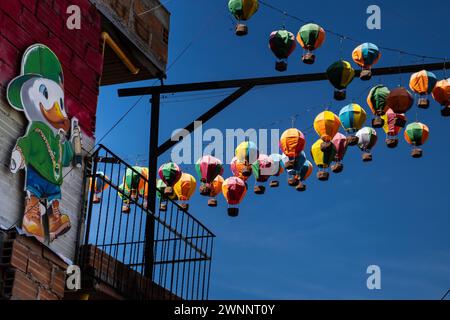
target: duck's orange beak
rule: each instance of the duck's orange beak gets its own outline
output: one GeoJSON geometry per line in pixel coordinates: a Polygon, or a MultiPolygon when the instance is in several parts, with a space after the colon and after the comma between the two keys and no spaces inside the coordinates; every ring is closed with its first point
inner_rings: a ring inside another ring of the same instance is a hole
{"type": "Polygon", "coordinates": [[[64,116],[61,110],[61,108],[58,102],[55,102],[50,110],[46,110],[44,107],[40,102],[40,109],[46,120],[55,128],[64,130],[66,133],[69,132],[70,128],[70,122],[68,118],[64,116]]]}

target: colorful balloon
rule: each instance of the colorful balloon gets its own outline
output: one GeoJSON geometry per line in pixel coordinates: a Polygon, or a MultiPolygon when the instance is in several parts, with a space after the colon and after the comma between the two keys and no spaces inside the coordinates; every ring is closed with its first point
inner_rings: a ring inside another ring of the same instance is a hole
{"type": "Polygon", "coordinates": [[[159,176],[164,182],[167,186],[165,189],[164,194],[165,196],[169,196],[173,195],[173,187],[176,183],[181,178],[182,172],[180,168],[177,164],[173,162],[169,162],[162,165],[160,167],[158,171],[159,176]]]}
{"type": "Polygon", "coordinates": [[[327,72],[326,70],[327,77],[329,81],[335,88],[334,97],[336,100],[344,100],[346,97],[346,90],[347,86],[351,83],[353,79],[355,74],[354,70],[349,62],[343,60],[339,60],[328,67],[327,72]]]}
{"type": "MultiPolygon", "coordinates": [[[[272,154],[268,156],[272,159],[273,165],[270,169],[270,176],[273,177],[277,177],[281,175],[281,174],[284,170],[283,168],[282,155],[278,154],[272,154]]],[[[279,181],[273,178],[272,179],[270,183],[270,187],[278,187],[279,185],[279,181]]]]}
{"type": "Polygon", "coordinates": [[[398,134],[405,125],[407,120],[405,114],[397,114],[392,111],[392,109],[388,109],[386,113],[382,117],[384,122],[383,129],[387,136],[385,142],[389,148],[395,148],[398,144],[398,134]]]}
{"type": "Polygon", "coordinates": [[[382,85],[377,85],[371,89],[367,97],[367,103],[373,113],[375,117],[372,121],[372,127],[377,128],[381,128],[383,125],[383,121],[381,118],[382,115],[384,115],[388,108],[387,103],[387,99],[390,93],[390,91],[386,86],[382,85]]]}
{"type": "Polygon", "coordinates": [[[326,111],[319,113],[316,117],[314,121],[314,128],[316,132],[319,136],[324,142],[330,142],[337,133],[341,125],[341,121],[337,115],[330,111],[326,111]]]}
{"type": "MultiPolygon", "coordinates": [[[[99,171],[97,171],[94,181],[94,187],[93,185],[94,191],[92,202],[93,204],[97,204],[101,202],[101,198],[103,191],[107,189],[109,185],[106,181],[110,180],[109,179],[103,172],[99,171]]],[[[93,177],[89,178],[89,193],[92,189],[93,177]]]]}
{"type": "Polygon", "coordinates": [[[358,140],[354,134],[360,129],[361,129],[364,124],[366,120],[366,113],[364,109],[360,105],[352,103],[345,106],[340,110],[339,117],[342,126],[348,134],[347,141],[348,139],[348,145],[352,146],[357,144],[358,140]]]}
{"type": "Polygon", "coordinates": [[[275,65],[275,70],[282,72],[287,70],[287,60],[288,58],[296,48],[295,38],[294,34],[286,30],[277,30],[279,31],[274,31],[270,34],[269,41],[269,47],[277,58],[278,60],[275,65]]]}
{"type": "Polygon", "coordinates": [[[441,110],[441,115],[446,117],[450,116],[450,79],[445,79],[447,80],[442,80],[437,82],[435,87],[432,92],[432,95],[436,102],[438,102],[441,106],[445,107],[441,110]]]}
{"type": "Polygon", "coordinates": [[[378,48],[375,44],[371,43],[363,43],[355,48],[352,54],[353,61],[361,67],[363,68],[360,74],[360,80],[370,80],[372,76],[371,69],[373,65],[377,63],[381,56],[381,54],[378,48]]]}
{"type": "Polygon", "coordinates": [[[223,174],[223,164],[219,159],[214,157],[210,155],[206,155],[197,160],[195,167],[201,182],[200,191],[200,195],[208,196],[211,190],[210,185],[215,178],[219,175],[223,174]]]}
{"type": "Polygon", "coordinates": [[[138,197],[143,197],[143,207],[146,208],[147,207],[148,185],[148,168],[138,166],[134,166],[131,168],[127,168],[123,179],[122,188],[119,187],[119,196],[126,195],[126,197],[123,197],[123,202],[122,213],[130,213],[130,200],[137,201],[138,197]]]}
{"type": "Polygon", "coordinates": [[[363,151],[362,158],[364,162],[372,161],[372,157],[371,150],[376,144],[377,140],[377,135],[376,130],[370,127],[364,127],[358,131],[356,135],[358,138],[358,144],[359,148],[363,151]]]}
{"type": "Polygon", "coordinates": [[[386,105],[387,103],[388,108],[390,108],[396,113],[405,113],[412,107],[414,100],[412,95],[406,88],[402,87],[399,87],[392,90],[391,91],[388,96],[386,100],[386,105]]]}
{"type": "Polygon", "coordinates": [[[285,163],[285,167],[288,169],[292,168],[296,159],[301,151],[303,151],[305,144],[305,138],[302,132],[295,128],[290,128],[283,132],[281,136],[279,146],[282,151],[284,155],[286,155],[290,160],[285,163]]]}
{"type": "Polygon", "coordinates": [[[250,175],[247,174],[248,166],[245,165],[245,164],[238,161],[237,157],[233,157],[230,164],[230,168],[234,176],[238,177],[243,180],[246,181],[249,177],[251,175],[251,171],[250,170],[250,175]],[[244,176],[244,172],[246,173],[244,176]]]}
{"type": "Polygon", "coordinates": [[[176,195],[179,201],[181,201],[180,207],[184,210],[188,210],[189,206],[188,203],[189,200],[195,192],[196,186],[197,184],[195,178],[191,175],[187,173],[182,173],[180,178],[176,183],[174,186],[174,192],[176,195]]]}
{"type": "Polygon", "coordinates": [[[325,32],[323,28],[318,25],[313,23],[308,23],[310,24],[303,25],[300,29],[296,37],[297,41],[302,47],[306,51],[302,57],[302,61],[307,64],[313,64],[315,60],[315,56],[313,51],[317,49],[322,45],[325,40],[325,32]]]}
{"type": "Polygon", "coordinates": [[[416,147],[423,145],[428,139],[429,135],[429,128],[425,124],[418,122],[414,122],[406,126],[404,134],[405,139],[407,143],[413,146],[413,149],[411,155],[414,158],[421,158],[423,153],[421,149],[416,147]]]}
{"type": "Polygon", "coordinates": [[[300,181],[296,187],[297,191],[305,191],[306,189],[306,184],[303,182],[312,174],[313,168],[313,167],[312,163],[308,160],[306,160],[303,165],[300,169],[298,173],[298,177],[300,181]]]}
{"type": "Polygon", "coordinates": [[[260,154],[257,160],[252,165],[252,170],[255,177],[257,183],[254,188],[254,192],[257,194],[265,194],[265,188],[264,183],[267,182],[270,177],[271,169],[274,165],[273,160],[269,156],[264,154],[260,154]]]}
{"type": "Polygon", "coordinates": [[[229,0],[228,7],[230,12],[235,18],[239,22],[236,26],[236,35],[241,36],[248,34],[248,28],[245,24],[239,23],[242,21],[246,21],[252,17],[255,12],[259,9],[259,2],[256,0],[229,0]]]}
{"type": "Polygon", "coordinates": [[[222,192],[229,206],[228,211],[228,215],[234,217],[238,216],[239,210],[236,206],[239,205],[245,196],[247,191],[247,187],[244,181],[237,177],[231,177],[226,179],[223,183],[222,188],[222,192]]]}
{"type": "Polygon", "coordinates": [[[348,145],[347,137],[344,135],[338,132],[331,141],[336,149],[335,162],[331,167],[332,172],[337,173],[343,172],[344,166],[342,162],[346,153],[348,145]]]}
{"type": "Polygon", "coordinates": [[[250,172],[249,175],[251,174],[251,164],[256,161],[259,155],[259,152],[255,143],[250,141],[245,141],[241,143],[240,143],[235,150],[235,156],[237,157],[238,161],[244,164],[249,167],[250,172]]]}
{"type": "Polygon", "coordinates": [[[302,167],[306,160],[306,155],[304,151],[301,151],[295,159],[296,160],[292,160],[287,156],[283,154],[281,159],[283,164],[286,169],[286,170],[288,177],[288,184],[291,186],[297,186],[299,182],[298,173],[302,167]],[[288,163],[293,166],[287,167],[286,167],[288,163]]]}
{"type": "Polygon", "coordinates": [[[436,76],[431,72],[424,70],[418,72],[411,75],[409,85],[412,91],[416,93],[420,96],[417,103],[418,107],[423,108],[428,108],[429,104],[428,95],[431,94],[437,82],[436,76]]]}
{"type": "Polygon", "coordinates": [[[323,141],[319,138],[311,147],[311,155],[316,165],[320,169],[317,174],[317,178],[322,181],[328,180],[330,174],[326,170],[334,160],[337,152],[333,143],[330,147],[322,151],[321,145],[323,141]]]}
{"type": "Polygon", "coordinates": [[[157,189],[156,195],[157,197],[160,201],[160,211],[166,211],[167,209],[167,199],[173,200],[174,201],[178,200],[177,196],[175,193],[171,196],[167,198],[168,197],[164,196],[164,191],[167,186],[161,179],[157,179],[156,182],[156,191],[157,189]]]}
{"type": "Polygon", "coordinates": [[[216,207],[217,205],[217,199],[214,198],[219,195],[222,191],[222,187],[224,180],[224,178],[220,175],[218,175],[213,181],[211,184],[211,190],[209,196],[212,198],[208,199],[208,206],[212,207],[216,207]]]}

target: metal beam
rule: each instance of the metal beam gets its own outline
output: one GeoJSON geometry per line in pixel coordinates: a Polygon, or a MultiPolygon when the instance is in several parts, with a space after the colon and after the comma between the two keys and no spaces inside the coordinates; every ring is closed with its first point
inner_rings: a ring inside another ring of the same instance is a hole
{"type": "MultiPolygon", "coordinates": [[[[190,135],[195,129],[194,125],[196,121],[201,121],[203,124],[212,118],[242,96],[254,87],[247,85],[242,87],[237,90],[203,114],[184,128],[190,135]]],[[[179,141],[174,141],[169,138],[162,144],[158,147],[157,156],[162,154],[171,148],[176,144],[181,141],[181,139],[188,135],[187,133],[182,135],[179,141]]]]}
{"type": "MultiPolygon", "coordinates": [[[[270,85],[294,83],[320,81],[327,79],[326,73],[311,73],[309,74],[302,74],[282,76],[254,78],[241,79],[218,81],[183,84],[168,85],[119,89],[118,92],[119,97],[136,96],[155,94],[186,92],[236,88],[246,86],[270,85]]],[[[429,71],[436,70],[442,70],[450,67],[450,62],[435,63],[412,65],[394,66],[378,68],[373,68],[371,73],[375,76],[384,75],[391,75],[416,72],[424,69],[429,71]]],[[[361,70],[356,70],[356,76],[359,76],[361,70]]]]}

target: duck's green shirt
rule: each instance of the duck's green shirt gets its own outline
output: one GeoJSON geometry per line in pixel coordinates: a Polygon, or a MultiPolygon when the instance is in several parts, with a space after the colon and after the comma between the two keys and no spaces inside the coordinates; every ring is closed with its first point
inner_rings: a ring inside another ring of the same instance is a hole
{"type": "Polygon", "coordinates": [[[68,167],[72,160],[74,153],[71,142],[67,141],[61,144],[59,135],[55,135],[51,129],[44,122],[33,122],[29,127],[26,134],[17,140],[17,145],[21,150],[27,166],[31,166],[45,179],[54,184],[61,185],[63,181],[62,167],[68,167]]]}

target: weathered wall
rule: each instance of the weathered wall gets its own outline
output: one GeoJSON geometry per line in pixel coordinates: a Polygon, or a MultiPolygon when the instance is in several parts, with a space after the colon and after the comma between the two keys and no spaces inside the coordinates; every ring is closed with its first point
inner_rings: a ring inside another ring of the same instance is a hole
{"type": "MultiPolygon", "coordinates": [[[[94,131],[99,79],[102,71],[101,34],[100,16],[97,10],[86,0],[2,0],[0,4],[0,225],[9,226],[21,223],[24,206],[24,172],[13,175],[9,170],[10,155],[18,137],[24,135],[27,122],[23,113],[14,110],[6,101],[6,88],[9,82],[20,73],[20,65],[23,53],[31,45],[37,43],[45,44],[55,52],[62,64],[65,82],[64,87],[66,108],[70,117],[78,117],[83,134],[84,152],[91,150],[94,144],[94,131]],[[70,30],[66,29],[67,6],[75,4],[81,8],[81,30],[70,30]]],[[[83,169],[73,169],[64,180],[61,205],[62,211],[70,216],[73,225],[70,231],[52,243],[51,247],[69,258],[73,259],[78,226],[78,219],[81,209],[81,200],[83,169]]],[[[64,174],[70,170],[66,168],[64,174]]]]}

